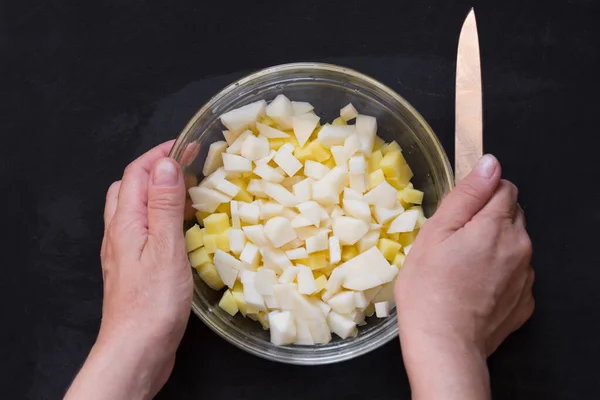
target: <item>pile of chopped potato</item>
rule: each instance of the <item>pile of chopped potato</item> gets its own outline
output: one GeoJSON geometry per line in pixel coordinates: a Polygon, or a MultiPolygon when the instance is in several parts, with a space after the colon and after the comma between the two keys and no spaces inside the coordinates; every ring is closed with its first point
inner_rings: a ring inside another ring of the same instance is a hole
{"type": "Polygon", "coordinates": [[[343,339],[355,335],[367,316],[387,317],[393,304],[394,280],[425,218],[421,206],[424,195],[409,182],[413,175],[396,141],[388,144],[376,136],[377,123],[374,117],[359,114],[351,103],[341,109],[339,118],[322,126],[310,103],[292,101],[280,94],[269,104],[259,101],[225,113],[220,118],[228,130],[223,132],[225,140],[211,143],[203,170],[204,180],[188,190],[200,222],[185,233],[190,262],[204,282],[213,289],[220,290],[227,286],[218,305],[233,317],[238,313],[258,321],[270,332],[272,343],[308,345],[329,343],[332,331],[343,339]]]}

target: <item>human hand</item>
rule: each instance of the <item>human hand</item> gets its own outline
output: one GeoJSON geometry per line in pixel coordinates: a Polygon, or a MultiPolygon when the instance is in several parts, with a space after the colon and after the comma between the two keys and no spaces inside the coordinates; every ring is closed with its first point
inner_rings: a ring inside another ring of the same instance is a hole
{"type": "Polygon", "coordinates": [[[517,203],[517,189],[512,183],[500,179],[501,167],[493,156],[485,155],[473,172],[461,182],[443,201],[435,215],[423,226],[397,279],[395,292],[401,343],[406,366],[415,398],[483,398],[490,395],[486,359],[507,336],[525,323],[534,310],[532,287],[534,276],[530,263],[532,250],[530,239],[526,231],[524,214],[517,203]]]}
{"type": "Polygon", "coordinates": [[[68,393],[66,398],[94,398],[151,398],[163,385],[172,371],[177,347],[183,335],[191,310],[192,282],[191,270],[186,254],[182,227],[185,198],[184,180],[177,163],[166,157],[174,142],[170,141],[154,148],[130,164],[125,170],[122,181],[115,182],[108,190],[104,215],[105,231],[101,253],[104,287],[102,322],[97,341],[87,361],[68,393]],[[100,385],[100,389],[92,390],[93,385],[100,385]]]}

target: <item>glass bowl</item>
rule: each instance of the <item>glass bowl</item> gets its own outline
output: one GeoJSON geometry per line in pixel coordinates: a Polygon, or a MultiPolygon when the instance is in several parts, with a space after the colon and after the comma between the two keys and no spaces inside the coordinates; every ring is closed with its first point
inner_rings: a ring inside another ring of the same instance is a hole
{"type": "MultiPolygon", "coordinates": [[[[340,66],[318,63],[296,63],[270,67],[243,78],[222,90],[200,109],[179,135],[170,156],[179,162],[187,178],[202,177],[201,171],[210,143],[223,139],[219,116],[225,112],[255,101],[263,99],[270,101],[283,92],[290,100],[311,102],[322,121],[330,121],[339,116],[339,109],[351,102],[360,113],[375,116],[378,121],[378,135],[388,142],[396,140],[403,149],[403,153],[414,173],[413,183],[415,187],[425,192],[424,209],[426,215],[431,215],[442,197],[450,190],[453,184],[453,176],[449,161],[440,143],[432,130],[420,114],[404,99],[392,90],[374,79],[352,70],[340,66]]],[[[221,292],[212,290],[194,273],[194,292],[192,306],[194,313],[215,332],[236,346],[250,353],[274,361],[303,365],[327,364],[354,358],[371,351],[385,344],[397,336],[398,331],[395,311],[386,319],[368,318],[367,325],[360,327],[357,337],[342,340],[335,335],[330,344],[309,346],[292,345],[288,346],[275,346],[269,342],[269,333],[257,322],[243,317],[238,313],[234,318],[218,307],[221,292]]],[[[186,229],[194,223],[192,207],[186,213],[186,229]]]]}

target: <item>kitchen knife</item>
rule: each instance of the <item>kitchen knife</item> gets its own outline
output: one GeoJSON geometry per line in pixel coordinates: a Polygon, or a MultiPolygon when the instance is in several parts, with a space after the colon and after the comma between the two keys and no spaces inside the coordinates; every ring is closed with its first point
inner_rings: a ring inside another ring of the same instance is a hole
{"type": "Polygon", "coordinates": [[[474,10],[471,9],[462,27],[459,39],[457,55],[455,109],[455,179],[457,183],[469,173],[483,154],[482,133],[482,98],[481,75],[479,45],[477,28],[474,10]]]}

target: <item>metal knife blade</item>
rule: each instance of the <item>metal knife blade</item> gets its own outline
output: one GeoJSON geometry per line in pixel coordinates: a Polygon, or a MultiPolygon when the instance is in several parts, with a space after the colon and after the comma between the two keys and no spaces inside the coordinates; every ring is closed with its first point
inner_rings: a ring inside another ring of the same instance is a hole
{"type": "Polygon", "coordinates": [[[481,74],[479,44],[477,28],[474,10],[472,8],[464,22],[460,35],[457,54],[456,81],[455,114],[455,179],[457,183],[469,173],[483,154],[482,131],[482,97],[481,74]]]}

